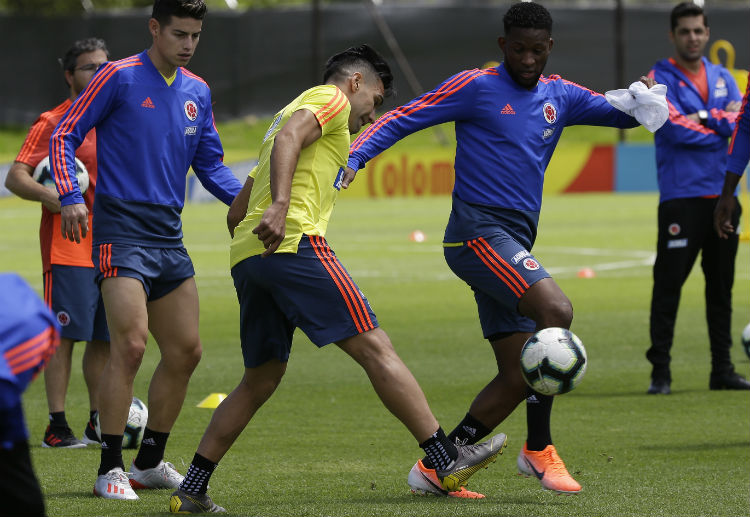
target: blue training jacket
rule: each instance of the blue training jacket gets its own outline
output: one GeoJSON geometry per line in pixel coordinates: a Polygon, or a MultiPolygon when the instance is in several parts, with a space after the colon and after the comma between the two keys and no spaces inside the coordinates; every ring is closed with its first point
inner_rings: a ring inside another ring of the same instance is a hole
{"type": "MultiPolygon", "coordinates": [[[[564,127],[574,125],[593,125],[626,128],[638,126],[636,119],[612,107],[602,95],[556,75],[542,76],[535,88],[528,90],[515,83],[502,64],[495,68],[467,70],[453,76],[431,91],[383,115],[352,143],[348,166],[355,170],[362,168],[365,163],[407,135],[433,125],[454,120],[457,143],[455,160],[454,213],[457,199],[465,203],[487,207],[492,214],[498,209],[520,212],[520,226],[529,226],[528,236],[533,243],[541,204],[544,174],[564,127]]],[[[481,230],[464,228],[446,233],[446,239],[476,237],[468,234],[481,230]]],[[[494,214],[479,216],[497,219],[494,214]]]]}
{"type": "Polygon", "coordinates": [[[14,273],[0,273],[0,303],[3,308],[3,316],[0,320],[0,449],[11,449],[14,445],[27,439],[28,433],[23,415],[21,395],[54,353],[59,343],[59,328],[56,320],[49,309],[34,291],[21,277],[14,273]]]}
{"type": "Polygon", "coordinates": [[[146,50],[137,55],[103,65],[57,125],[50,142],[50,156],[62,206],[83,202],[74,173],[74,152],[90,129],[96,126],[98,180],[93,212],[93,244],[120,243],[161,247],[181,247],[182,231],[180,215],[185,202],[186,176],[190,167],[207,190],[229,205],[242,186],[223,162],[223,149],[214,123],[210,90],[204,81],[184,68],[178,68],[174,81],[169,86],[150,60],[146,50]]]}
{"type": "Polygon", "coordinates": [[[669,120],[654,134],[660,202],[680,198],[715,196],[721,193],[727,159],[728,139],[734,130],[737,113],[724,111],[727,103],[741,99],[734,77],[722,66],[713,64],[703,57],[709,93],[708,102],[704,102],[696,87],[678,67],[672,58],[662,60],[656,63],[649,75],[659,82],[668,86],[667,99],[669,107],[669,120]],[[706,126],[688,119],[685,115],[695,113],[700,110],[708,110],[709,116],[706,126]]]}
{"type": "Polygon", "coordinates": [[[727,166],[727,171],[731,172],[738,175],[742,175],[750,159],[750,115],[748,105],[748,98],[750,95],[750,81],[748,81],[747,89],[743,98],[742,106],[737,119],[735,128],[730,145],[727,166]]]}

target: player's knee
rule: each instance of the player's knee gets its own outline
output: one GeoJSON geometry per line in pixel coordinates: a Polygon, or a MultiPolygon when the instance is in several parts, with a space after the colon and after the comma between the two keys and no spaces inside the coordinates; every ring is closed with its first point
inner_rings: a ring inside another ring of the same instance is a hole
{"type": "Polygon", "coordinates": [[[121,366],[125,372],[129,373],[134,376],[141,364],[146,348],[145,342],[138,339],[131,339],[118,343],[116,349],[110,352],[113,359],[113,364],[121,366]]]}
{"type": "Polygon", "coordinates": [[[173,354],[170,360],[173,366],[185,372],[192,373],[199,363],[202,357],[202,346],[199,340],[189,346],[181,348],[179,353],[173,354]]]}
{"type": "Polygon", "coordinates": [[[563,297],[553,301],[545,311],[545,318],[547,322],[543,327],[556,327],[569,328],[573,319],[573,309],[572,304],[567,297],[563,297]]]}

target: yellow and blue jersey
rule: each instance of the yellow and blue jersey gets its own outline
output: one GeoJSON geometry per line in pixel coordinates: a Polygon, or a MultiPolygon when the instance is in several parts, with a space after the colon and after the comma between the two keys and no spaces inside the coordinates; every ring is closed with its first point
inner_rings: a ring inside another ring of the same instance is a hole
{"type": "Polygon", "coordinates": [[[322,130],[321,138],[301,150],[292,181],[290,202],[286,220],[286,236],[275,253],[296,253],[302,235],[324,236],[330,216],[339,192],[350,143],[348,120],[351,107],[345,94],[334,85],[320,85],[305,91],[279,112],[275,116],[261,147],[259,162],[250,174],[254,179],[246,217],[236,228],[230,251],[231,267],[246,258],[265,252],[263,244],[252,231],[259,223],[264,212],[271,204],[270,167],[271,153],[277,134],[294,113],[303,109],[309,110],[316,118],[322,130]]]}

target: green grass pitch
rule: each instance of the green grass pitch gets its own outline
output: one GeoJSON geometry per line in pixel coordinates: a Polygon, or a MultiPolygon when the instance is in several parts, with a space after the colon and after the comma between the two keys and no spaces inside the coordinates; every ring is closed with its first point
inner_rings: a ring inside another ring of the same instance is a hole
{"type": "MultiPolygon", "coordinates": [[[[575,304],[574,330],[586,345],[590,362],[586,376],[576,390],[555,400],[552,436],[568,468],[585,488],[578,496],[556,496],[543,491],[537,481],[516,476],[515,457],[525,438],[525,409],[521,407],[497,429],[509,434],[509,446],[497,462],[471,479],[469,487],[488,495],[480,501],[411,497],[405,475],[421,453],[413,438],[380,404],[361,369],[334,345],[318,350],[298,331],[285,380],[224,459],[212,479],[210,495],[233,515],[314,516],[644,516],[748,515],[748,460],[750,420],[748,393],[708,391],[710,360],[704,314],[702,274],[697,266],[684,288],[673,352],[673,395],[646,396],[649,368],[646,357],[651,280],[650,262],[655,245],[656,195],[591,194],[546,197],[535,253],[575,304]],[[585,266],[595,270],[595,278],[579,278],[576,273],[585,266]]],[[[382,200],[353,200],[341,195],[329,228],[328,240],[369,299],[383,327],[422,386],[439,421],[448,432],[465,413],[473,397],[496,372],[489,345],[481,339],[472,292],[444,264],[440,244],[451,201],[447,198],[382,200]],[[409,233],[418,228],[428,237],[423,244],[409,241],[409,233]]],[[[210,393],[231,391],[243,373],[238,340],[238,307],[228,268],[228,235],[224,227],[225,206],[212,203],[186,206],[184,214],[185,243],[195,263],[201,302],[201,333],[205,354],[190,384],[187,399],[168,444],[167,457],[184,473],[212,412],[195,405],[210,393]]],[[[91,496],[99,455],[98,449],[56,450],[40,448],[46,417],[46,402],[41,377],[25,393],[25,410],[31,434],[32,453],[50,516],[163,515],[168,511],[169,491],[141,492],[140,502],[110,502],[91,496]]],[[[39,205],[14,199],[2,199],[0,213],[6,231],[2,243],[2,270],[16,270],[42,291],[37,236],[39,205]]],[[[733,334],[736,340],[750,317],[749,245],[743,241],[737,262],[733,334]]],[[[67,407],[68,419],[77,434],[83,430],[88,404],[80,369],[82,346],[77,345],[67,407]]],[[[152,340],[135,385],[136,395],[146,401],[148,380],[159,355],[152,340]]],[[[739,372],[750,374],[748,359],[737,344],[732,355],[739,372]]],[[[125,451],[128,466],[135,451],[125,451]]]]}

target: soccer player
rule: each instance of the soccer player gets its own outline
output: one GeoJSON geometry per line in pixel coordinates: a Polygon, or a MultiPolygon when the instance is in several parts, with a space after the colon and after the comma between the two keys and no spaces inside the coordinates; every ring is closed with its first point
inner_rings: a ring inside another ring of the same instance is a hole
{"type": "MultiPolygon", "coordinates": [[[[703,8],[691,2],[683,2],[673,8],[670,18],[671,26],[670,37],[675,49],[674,57],[657,62],[649,75],[668,87],[669,119],[654,135],[660,197],[658,211],[658,235],[650,318],[651,345],[646,354],[652,366],[649,394],[669,394],[671,390],[670,352],[673,343],[675,323],[682,289],[700,251],[705,283],[706,316],[711,354],[710,389],[749,390],[750,382],[735,372],[731,357],[732,290],[739,236],[735,231],[722,240],[713,229],[714,214],[726,171],[728,140],[734,130],[741,96],[731,73],[723,66],[710,63],[702,54],[711,34],[703,8]]],[[[739,203],[735,203],[729,219],[733,227],[737,227],[740,215],[739,203]]]]}
{"type": "Polygon", "coordinates": [[[419,385],[394,350],[389,338],[380,328],[368,302],[323,237],[339,191],[352,135],[375,119],[374,111],[391,91],[392,76],[388,66],[374,49],[363,45],[335,55],[328,60],[322,84],[305,91],[277,114],[262,143],[259,163],[231,208],[248,214],[235,229],[231,249],[232,274],[240,303],[240,332],[245,371],[241,382],[215,411],[182,484],[169,500],[172,513],[224,512],[206,493],[211,473],[257,411],[274,392],[286,371],[295,327],[301,328],[318,348],[334,342],[364,368],[384,405],[407,427],[436,466],[419,481],[446,495],[474,498],[482,497],[461,487],[474,471],[494,460],[506,442],[503,433],[477,446],[456,446],[449,441],[430,410],[419,385]]]}
{"type": "Polygon", "coordinates": [[[193,265],[182,243],[181,211],[184,204],[187,171],[191,166],[201,183],[215,196],[229,205],[242,186],[223,162],[223,149],[213,121],[210,89],[202,79],[185,69],[198,44],[206,8],[204,0],[156,0],[148,26],[154,42],[148,51],[102,66],[56,127],[50,142],[50,155],[62,207],[62,232],[68,239],[78,241],[88,233],[88,213],[74,175],[73,154],[91,128],[96,127],[99,182],[94,203],[93,260],[107,315],[111,340],[110,356],[100,383],[101,461],[93,492],[98,496],[115,499],[138,499],[132,488],[177,488],[182,478],[171,463],[163,461],[167,439],[183,403],[188,382],[203,353],[198,329],[199,311],[193,265]],[[124,471],[121,444],[132,396],[133,381],[141,363],[150,330],[162,355],[150,381],[148,401],[149,417],[142,444],[127,476],[124,471]]]}
{"type": "Polygon", "coordinates": [[[729,148],[727,165],[721,194],[717,203],[714,219],[715,230],[721,239],[732,239],[738,225],[732,220],[732,216],[736,211],[737,202],[736,191],[737,187],[750,158],[750,113],[748,113],[748,99],[750,95],[750,74],[748,75],[748,85],[744,95],[729,148]]]}
{"type": "MultiPolygon", "coordinates": [[[[70,97],[51,110],[44,112],[31,127],[22,147],[8,173],[4,184],[10,191],[24,199],[41,202],[42,210],[39,236],[41,248],[45,300],[61,326],[60,346],[43,372],[50,420],[41,446],[59,448],[81,448],[98,441],[93,421],[98,406],[96,398],[99,379],[109,352],[109,337],[101,294],[94,281],[94,269],[91,257],[91,241],[90,236],[77,243],[68,241],[61,236],[59,229],[61,225],[60,202],[55,191],[43,186],[32,178],[35,166],[48,156],[50,136],[58,122],[101,65],[108,60],[108,51],[104,41],[95,37],[76,41],[66,52],[61,62],[70,97]],[[71,372],[73,346],[76,341],[86,341],[82,364],[83,374],[89,397],[90,416],[81,440],[74,435],[68,424],[65,414],[65,400],[71,372]]],[[[84,163],[89,175],[89,186],[84,195],[87,210],[92,209],[97,180],[96,135],[92,129],[75,154],[84,163]]]]}
{"type": "MultiPolygon", "coordinates": [[[[519,454],[517,463],[520,474],[537,476],[544,488],[562,493],[578,493],[582,487],[570,475],[551,441],[550,420],[553,397],[531,392],[522,377],[519,360],[521,348],[534,331],[549,327],[569,328],[573,317],[572,304],[531,252],[536,237],[545,169],[565,126],[584,124],[626,128],[638,125],[636,120],[611,106],[603,96],[555,75],[541,75],[553,45],[551,37],[552,17],[539,3],[515,3],[504,15],[504,35],[497,39],[505,60],[496,68],[467,70],[453,76],[433,90],[383,115],[353,142],[344,185],[348,185],[365,163],[407,135],[436,124],[454,121],[457,141],[452,209],[444,239],[444,256],[450,268],[474,290],[482,330],[496,357],[499,372],[475,398],[465,417],[448,437],[456,443],[475,443],[503,421],[526,397],[528,437],[519,454]]],[[[434,467],[429,457],[416,463],[415,468],[422,471],[434,467]]],[[[654,82],[641,78],[649,86],[654,82]]]]}
{"type": "Polygon", "coordinates": [[[45,507],[42,492],[33,470],[29,449],[27,429],[23,412],[21,395],[54,353],[59,343],[59,328],[51,312],[26,282],[14,273],[2,273],[0,277],[0,303],[3,308],[3,316],[0,320],[0,480],[0,499],[2,503],[1,515],[10,516],[45,517],[45,507]]]}

